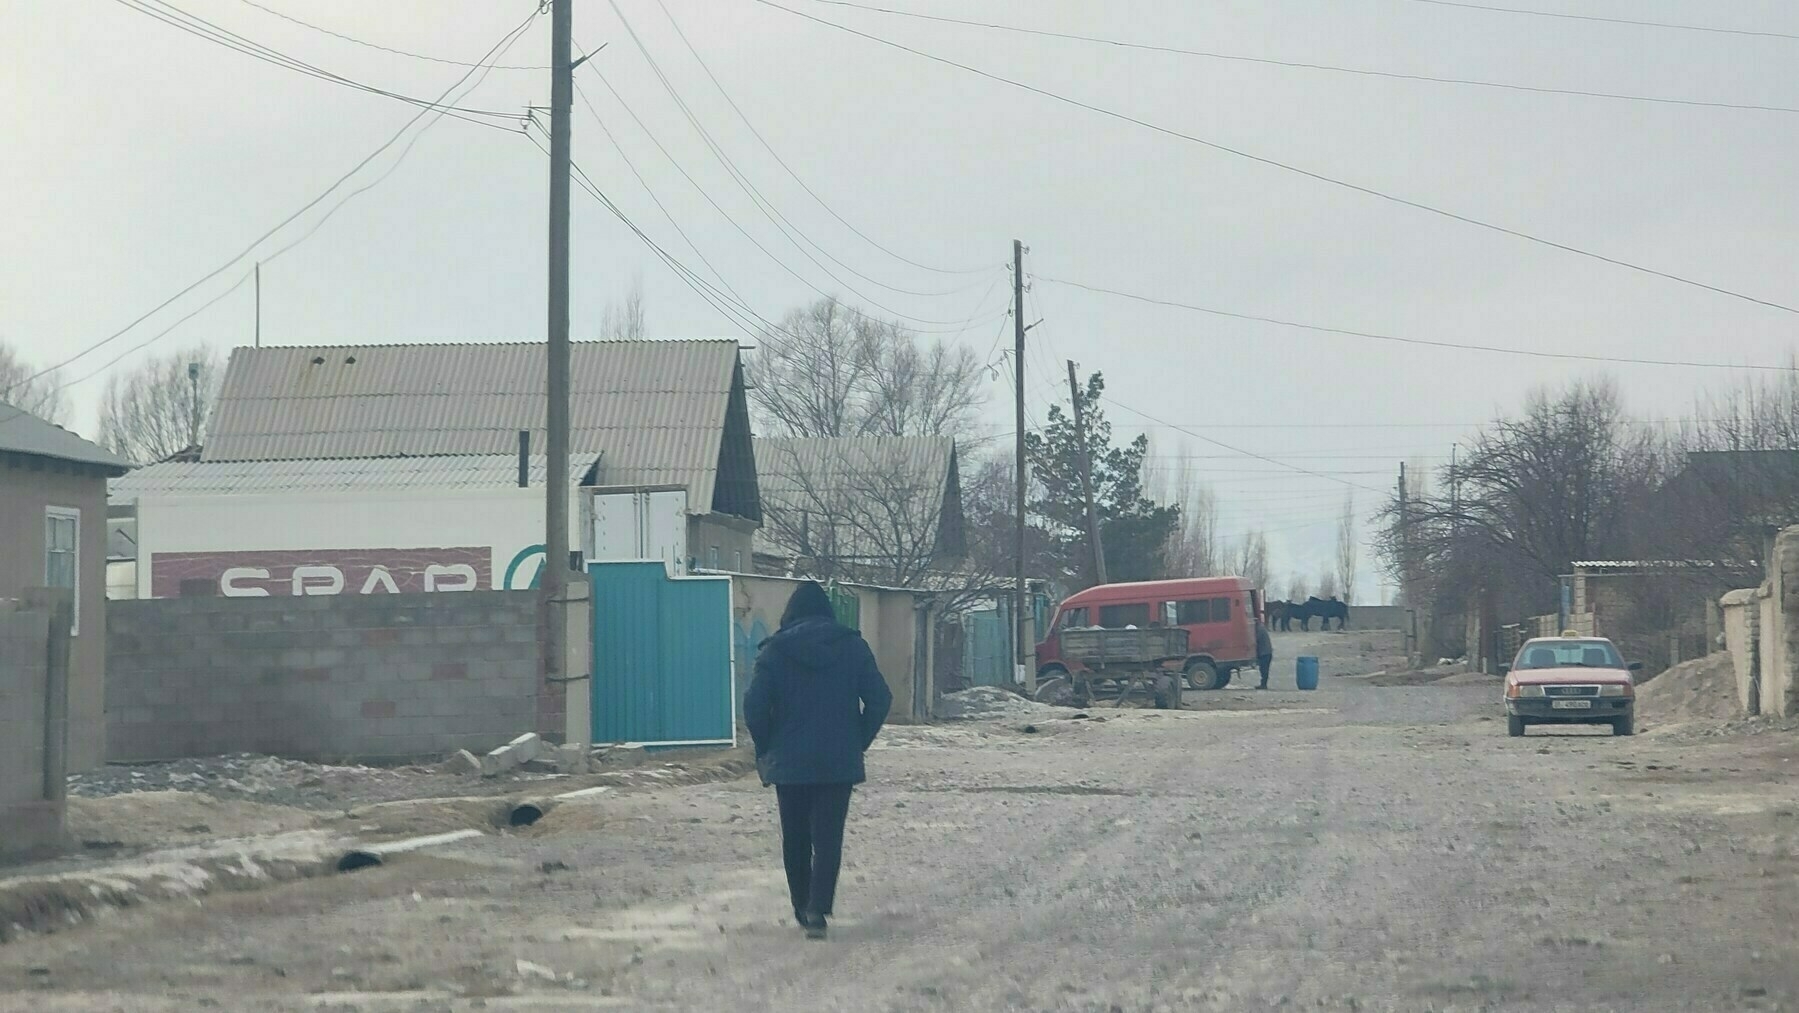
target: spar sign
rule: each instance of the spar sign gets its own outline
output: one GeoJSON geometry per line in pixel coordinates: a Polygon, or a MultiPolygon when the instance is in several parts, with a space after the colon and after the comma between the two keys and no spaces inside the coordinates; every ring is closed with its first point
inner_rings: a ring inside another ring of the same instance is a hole
{"type": "Polygon", "coordinates": [[[213,585],[219,596],[252,597],[471,591],[492,587],[492,549],[488,547],[414,548],[153,553],[150,595],[158,598],[179,596],[184,582],[201,579],[213,585]]]}

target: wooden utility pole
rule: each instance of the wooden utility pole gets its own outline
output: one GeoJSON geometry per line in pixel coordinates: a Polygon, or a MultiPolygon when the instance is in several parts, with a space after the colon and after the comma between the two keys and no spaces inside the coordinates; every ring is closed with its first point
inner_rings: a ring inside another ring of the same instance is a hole
{"type": "Polygon", "coordinates": [[[1098,585],[1109,583],[1096,508],[1091,469],[1091,461],[1085,426],[1083,405],[1077,380],[1075,363],[1069,359],[1067,366],[1076,441],[1080,451],[1079,462],[1081,480],[1085,502],[1086,524],[1091,568],[1098,585]]]}
{"type": "Polygon", "coordinates": [[[545,675],[549,678],[562,678],[566,655],[565,599],[569,568],[568,507],[569,492],[570,306],[569,290],[572,75],[572,0],[550,0],[552,13],[551,164],[549,196],[548,295],[546,449],[547,458],[545,555],[540,582],[545,624],[545,675]]]}
{"type": "Polygon", "coordinates": [[[1027,607],[1026,580],[1026,512],[1027,480],[1025,412],[1025,361],[1024,280],[1022,268],[1023,243],[1015,238],[1013,263],[1015,344],[1014,354],[1015,376],[1015,453],[1016,546],[1014,604],[1012,618],[1014,681],[1029,686],[1033,680],[1028,660],[1033,645],[1026,643],[1025,622],[1027,607]]]}

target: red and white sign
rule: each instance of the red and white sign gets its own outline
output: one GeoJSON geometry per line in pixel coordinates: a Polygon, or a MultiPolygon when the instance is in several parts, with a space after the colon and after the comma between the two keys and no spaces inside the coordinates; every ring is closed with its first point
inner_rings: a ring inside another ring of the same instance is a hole
{"type": "Polygon", "coordinates": [[[210,581],[222,597],[247,597],[471,591],[492,587],[491,547],[397,548],[152,553],[151,597],[179,597],[182,584],[193,579],[210,581]]]}

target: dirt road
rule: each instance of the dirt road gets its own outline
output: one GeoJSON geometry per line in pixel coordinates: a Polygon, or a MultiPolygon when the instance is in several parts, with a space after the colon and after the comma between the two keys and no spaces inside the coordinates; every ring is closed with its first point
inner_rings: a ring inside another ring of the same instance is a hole
{"type": "Polygon", "coordinates": [[[1104,713],[1106,720],[954,725],[891,730],[870,760],[873,780],[855,799],[844,882],[830,942],[806,943],[787,919],[770,795],[751,780],[622,795],[557,810],[539,827],[383,869],[115,916],[96,925],[0,947],[0,1008],[38,1010],[784,1010],[1726,1010],[1792,1008],[1799,1002],[1799,791],[1791,736],[1699,736],[1673,731],[1624,738],[1546,731],[1508,740],[1490,686],[1381,686],[1329,677],[1321,691],[1202,695],[1206,711],[1104,713]]]}

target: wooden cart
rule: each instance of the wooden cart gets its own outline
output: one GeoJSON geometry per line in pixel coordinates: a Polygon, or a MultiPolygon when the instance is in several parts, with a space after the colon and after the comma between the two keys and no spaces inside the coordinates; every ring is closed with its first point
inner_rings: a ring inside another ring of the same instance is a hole
{"type": "Polygon", "coordinates": [[[1188,655],[1188,632],[1172,626],[1134,629],[1088,628],[1063,630],[1060,636],[1063,657],[1074,664],[1066,688],[1076,706],[1087,706],[1096,698],[1096,691],[1117,695],[1115,706],[1121,706],[1133,692],[1141,692],[1160,709],[1181,709],[1183,680],[1178,666],[1188,655]]]}

